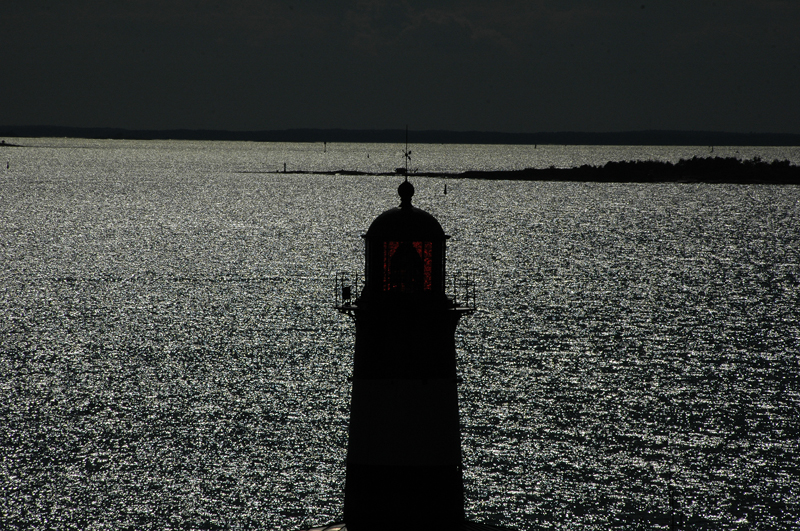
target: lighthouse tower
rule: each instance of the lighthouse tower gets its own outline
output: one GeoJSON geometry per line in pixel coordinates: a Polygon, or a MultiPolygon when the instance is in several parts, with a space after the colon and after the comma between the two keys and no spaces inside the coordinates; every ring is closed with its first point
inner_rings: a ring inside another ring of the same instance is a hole
{"type": "Polygon", "coordinates": [[[472,305],[456,303],[445,291],[445,261],[447,237],[435,217],[411,205],[414,188],[407,180],[397,188],[402,204],[379,215],[363,237],[366,241],[364,286],[361,295],[351,301],[348,286],[337,309],[354,317],[356,332],[344,506],[344,523],[348,531],[372,531],[403,528],[448,530],[463,529],[464,509],[454,333],[460,317],[475,310],[472,305]]]}

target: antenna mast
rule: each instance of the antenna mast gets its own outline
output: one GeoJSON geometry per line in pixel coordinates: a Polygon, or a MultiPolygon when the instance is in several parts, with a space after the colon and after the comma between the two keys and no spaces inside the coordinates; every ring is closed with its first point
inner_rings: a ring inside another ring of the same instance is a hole
{"type": "Polygon", "coordinates": [[[410,155],[411,153],[408,149],[408,125],[406,125],[405,136],[405,149],[404,153],[405,165],[405,171],[406,179],[405,179],[407,182],[408,168],[408,164],[410,159],[410,155]]]}

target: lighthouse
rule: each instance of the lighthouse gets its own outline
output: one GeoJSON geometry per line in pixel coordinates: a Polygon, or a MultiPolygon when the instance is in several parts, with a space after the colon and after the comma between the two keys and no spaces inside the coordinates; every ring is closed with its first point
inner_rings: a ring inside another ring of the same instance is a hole
{"type": "Polygon", "coordinates": [[[340,285],[337,310],[354,318],[356,331],[349,431],[344,492],[344,521],[347,531],[368,531],[402,529],[457,530],[465,527],[455,344],[455,330],[460,318],[475,311],[468,296],[460,302],[446,292],[446,234],[434,216],[412,205],[414,186],[406,179],[399,187],[400,205],[383,212],[372,223],[365,235],[365,266],[363,288],[359,296],[351,298],[351,286],[340,285]]]}

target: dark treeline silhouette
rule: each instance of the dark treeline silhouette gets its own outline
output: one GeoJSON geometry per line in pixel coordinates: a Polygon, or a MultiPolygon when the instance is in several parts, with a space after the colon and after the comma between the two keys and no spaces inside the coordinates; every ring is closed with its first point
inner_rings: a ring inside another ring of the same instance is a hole
{"type": "Polygon", "coordinates": [[[491,172],[469,171],[459,175],[464,178],[491,179],[565,181],[618,182],[679,182],[793,184],[800,184],[800,167],[792,165],[789,161],[780,161],[766,162],[757,157],[753,159],[743,160],[731,157],[723,158],[719,157],[705,158],[694,157],[690,159],[682,159],[675,164],[661,161],[631,161],[609,162],[602,166],[592,166],[586,165],[575,168],[526,169],[517,171],[491,172]]]}
{"type": "MultiPolygon", "coordinates": [[[[507,133],[498,132],[423,130],[413,132],[414,144],[437,143],[449,144],[608,145],[683,145],[732,146],[800,146],[800,134],[740,133],[689,131],[640,131],[599,133],[575,132],[507,133]]],[[[0,136],[11,137],[62,137],[104,139],[146,139],[213,140],[275,142],[359,142],[394,143],[402,141],[406,135],[403,129],[373,130],[319,129],[293,129],[266,131],[237,131],[176,129],[172,130],[132,130],[116,128],[86,128],[51,126],[0,126],[0,136]]]]}

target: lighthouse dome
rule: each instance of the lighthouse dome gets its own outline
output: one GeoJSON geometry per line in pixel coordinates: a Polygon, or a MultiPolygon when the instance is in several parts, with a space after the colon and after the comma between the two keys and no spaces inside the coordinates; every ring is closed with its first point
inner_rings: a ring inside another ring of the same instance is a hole
{"type": "Polygon", "coordinates": [[[414,187],[410,182],[404,181],[398,188],[398,193],[401,198],[401,205],[384,212],[377,217],[370,226],[365,236],[366,239],[374,241],[443,241],[446,237],[443,229],[435,217],[424,211],[411,205],[411,198],[414,193],[414,187]]]}

